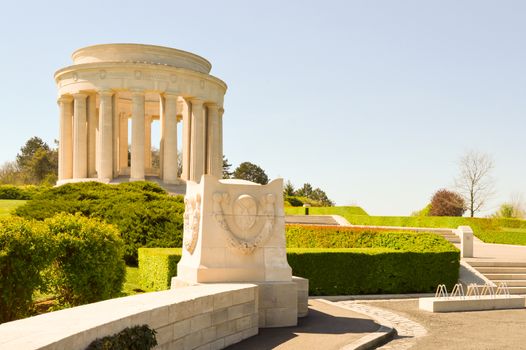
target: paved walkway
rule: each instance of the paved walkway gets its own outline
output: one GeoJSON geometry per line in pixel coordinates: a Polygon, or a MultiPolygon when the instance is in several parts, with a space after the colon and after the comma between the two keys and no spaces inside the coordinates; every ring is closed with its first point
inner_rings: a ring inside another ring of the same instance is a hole
{"type": "Polygon", "coordinates": [[[358,341],[363,337],[375,332],[380,328],[379,324],[364,315],[348,309],[336,306],[314,299],[309,299],[309,317],[299,319],[298,326],[294,327],[260,329],[258,335],[226,348],[232,350],[244,349],[257,350],[277,349],[284,350],[311,350],[321,349],[325,350],[340,349],[347,345],[358,341]]]}

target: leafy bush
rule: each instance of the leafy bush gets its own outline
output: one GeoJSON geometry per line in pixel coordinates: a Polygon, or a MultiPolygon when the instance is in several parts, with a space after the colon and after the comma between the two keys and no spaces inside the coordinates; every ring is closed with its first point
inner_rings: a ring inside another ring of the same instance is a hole
{"type": "Polygon", "coordinates": [[[441,236],[431,233],[396,231],[392,231],[388,229],[369,229],[335,226],[316,226],[294,225],[287,225],[286,230],[287,248],[386,248],[403,251],[428,252],[456,251],[455,247],[441,236]]]}
{"type": "Polygon", "coordinates": [[[48,230],[44,223],[33,222],[14,217],[0,219],[0,323],[28,316],[31,312],[33,292],[43,284],[41,271],[49,265],[56,255],[54,241],[49,239],[48,230]]]}
{"type": "Polygon", "coordinates": [[[459,251],[431,252],[417,252],[397,251],[383,248],[365,249],[289,249],[287,251],[287,259],[295,275],[309,279],[309,295],[340,295],[363,294],[425,292],[431,292],[435,290],[437,285],[444,283],[450,288],[457,282],[459,267],[459,251]]]}
{"type": "Polygon", "coordinates": [[[459,217],[463,215],[466,209],[466,205],[461,195],[455,192],[444,189],[439,189],[433,196],[431,200],[431,207],[429,213],[430,216],[455,216],[459,217]]]}
{"type": "Polygon", "coordinates": [[[26,186],[2,185],[0,185],[0,199],[17,200],[28,200],[33,198],[37,194],[42,190],[39,187],[30,185],[26,186]]]}
{"type": "Polygon", "coordinates": [[[181,248],[139,248],[138,252],[139,268],[139,276],[141,288],[152,291],[165,290],[170,287],[171,279],[177,272],[177,264],[181,258],[182,250],[181,248]]]}
{"type": "Polygon", "coordinates": [[[123,259],[123,243],[118,232],[114,227],[96,219],[85,218],[79,214],[73,215],[62,213],[44,221],[57,244],[58,254],[50,272],[51,280],[50,290],[56,295],[61,305],[66,306],[71,306],[94,302],[115,297],[121,291],[125,276],[125,267],[123,259]]]}
{"type": "Polygon", "coordinates": [[[155,330],[150,329],[148,325],[144,325],[140,326],[136,326],[129,328],[128,327],[116,334],[97,339],[90,343],[86,349],[87,350],[146,350],[151,349],[157,345],[156,334],[155,330]]]}
{"type": "Polygon", "coordinates": [[[60,212],[73,213],[80,213],[85,216],[98,218],[102,219],[118,228],[125,243],[125,251],[124,255],[126,264],[137,266],[137,248],[142,247],[180,247],[182,243],[182,233],[184,205],[182,196],[171,197],[157,184],[149,182],[139,182],[125,183],[118,185],[107,185],[95,182],[84,183],[68,184],[46,190],[24,205],[16,209],[15,214],[23,217],[41,220],[51,217],[60,212]]]}

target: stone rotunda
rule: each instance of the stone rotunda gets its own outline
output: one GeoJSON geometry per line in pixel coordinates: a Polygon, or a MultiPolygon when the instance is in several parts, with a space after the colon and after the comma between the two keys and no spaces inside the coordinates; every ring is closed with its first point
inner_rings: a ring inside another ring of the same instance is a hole
{"type": "Polygon", "coordinates": [[[133,181],[144,180],[146,176],[156,177],[164,184],[177,184],[189,180],[198,182],[203,174],[210,174],[222,178],[222,127],[223,101],[227,86],[223,81],[209,74],[212,65],[206,59],[191,53],[167,47],[135,44],[104,44],[82,48],[72,53],[73,65],[58,70],[55,74],[60,112],[59,159],[58,184],[91,180],[109,182],[117,178],[133,181]],[[160,138],[158,162],[153,163],[151,123],[159,120],[160,138]],[[182,122],[182,161],[182,174],[178,174],[178,122],[182,122]]]}

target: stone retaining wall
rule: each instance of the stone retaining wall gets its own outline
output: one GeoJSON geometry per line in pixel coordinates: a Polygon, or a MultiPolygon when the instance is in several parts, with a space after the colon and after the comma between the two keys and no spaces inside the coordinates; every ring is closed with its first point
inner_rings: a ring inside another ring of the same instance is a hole
{"type": "Polygon", "coordinates": [[[207,284],[165,291],[148,293],[99,302],[6,323],[0,325],[0,348],[5,350],[36,349],[83,349],[97,338],[112,335],[127,327],[146,324],[157,331],[158,349],[221,349],[258,333],[258,308],[257,301],[258,295],[257,286],[252,284],[207,284]]]}

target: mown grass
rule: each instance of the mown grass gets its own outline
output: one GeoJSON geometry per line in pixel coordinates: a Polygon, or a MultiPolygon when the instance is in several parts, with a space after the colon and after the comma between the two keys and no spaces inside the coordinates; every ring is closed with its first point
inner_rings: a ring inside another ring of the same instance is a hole
{"type": "MultiPolygon", "coordinates": [[[[349,216],[369,216],[361,207],[353,206],[339,206],[337,207],[310,207],[308,212],[312,215],[339,215],[347,218],[349,216]]],[[[285,211],[286,215],[303,215],[306,209],[302,207],[285,207],[285,211]]]]}
{"type": "Polygon", "coordinates": [[[0,217],[10,215],[13,210],[27,202],[26,200],[0,200],[0,217]]]}

